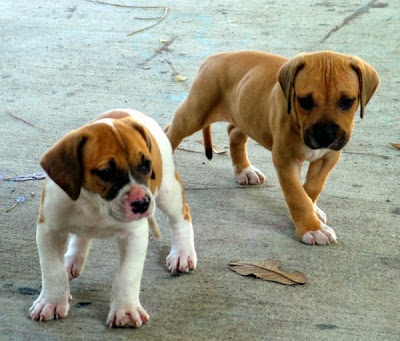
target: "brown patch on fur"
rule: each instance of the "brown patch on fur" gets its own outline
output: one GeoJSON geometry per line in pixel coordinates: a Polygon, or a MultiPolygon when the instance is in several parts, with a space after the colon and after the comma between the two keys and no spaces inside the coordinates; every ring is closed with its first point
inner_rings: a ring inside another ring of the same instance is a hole
{"type": "Polygon", "coordinates": [[[183,183],[179,174],[175,171],[175,176],[178,182],[180,183],[182,196],[182,207],[183,207],[182,211],[184,219],[190,222],[192,222],[190,211],[190,208],[186,201],[186,198],[183,183]]]}
{"type": "Polygon", "coordinates": [[[163,173],[162,175],[162,166],[161,155],[159,147],[155,139],[151,134],[150,136],[152,148],[151,153],[152,165],[152,169],[150,183],[150,188],[152,192],[153,194],[157,188],[158,191],[159,190],[161,185],[163,173]]]}
{"type": "Polygon", "coordinates": [[[72,200],[77,200],[79,196],[82,182],[82,161],[81,163],[82,150],[87,141],[88,136],[83,128],[79,130],[74,130],[68,133],[44,154],[40,162],[41,165],[51,179],[65,191],[69,195],[72,200]]]}
{"type": "Polygon", "coordinates": [[[118,169],[127,173],[130,172],[134,178],[139,179],[148,184],[150,189],[153,193],[160,187],[162,178],[161,159],[160,151],[154,139],[146,128],[129,116],[119,119],[113,119],[114,128],[104,124],[94,124],[86,126],[82,129],[86,130],[86,134],[90,131],[91,136],[83,152],[83,163],[84,167],[83,176],[84,179],[83,186],[88,190],[95,193],[99,193],[102,197],[106,197],[113,183],[105,183],[100,179],[91,173],[93,169],[101,169],[107,167],[112,159],[118,169]],[[152,169],[148,174],[144,174],[138,170],[143,158],[152,161],[152,169]],[[151,152],[149,149],[149,144],[148,140],[151,140],[153,147],[151,152]],[[153,180],[151,177],[153,171],[155,175],[153,180]],[[136,129],[139,125],[140,129],[136,129]]]}
{"type": "Polygon", "coordinates": [[[46,186],[48,181],[48,178],[46,177],[42,188],[41,195],[41,200],[39,210],[39,214],[37,222],[38,224],[42,224],[46,221],[45,220],[43,209],[44,202],[46,190],[46,186]]]}
{"type": "MultiPolygon", "coordinates": [[[[162,180],[162,163],[160,150],[157,142],[153,135],[149,131],[148,129],[130,116],[121,120],[121,122],[125,123],[129,128],[133,128],[134,132],[130,131],[130,132],[123,133],[126,140],[126,144],[129,145],[129,149],[136,149],[137,145],[147,159],[151,160],[152,164],[152,168],[148,175],[150,177],[149,182],[149,186],[152,193],[155,193],[155,191],[160,189],[162,180]],[[139,139],[141,140],[139,144],[139,139]]],[[[118,126],[118,130],[122,132],[122,127],[118,126]]],[[[118,123],[118,120],[113,123],[118,123]]]]}

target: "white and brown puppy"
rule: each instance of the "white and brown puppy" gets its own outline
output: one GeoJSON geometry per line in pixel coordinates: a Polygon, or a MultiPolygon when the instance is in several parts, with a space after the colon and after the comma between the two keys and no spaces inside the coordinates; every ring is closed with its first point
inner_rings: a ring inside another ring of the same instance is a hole
{"type": "Polygon", "coordinates": [[[317,207],[316,202],[327,179],[329,173],[338,161],[342,150],[349,140],[353,129],[355,113],[359,105],[362,118],[365,107],[379,85],[379,78],[375,70],[367,63],[359,58],[328,51],[301,54],[291,59],[256,51],[218,53],[207,59],[201,67],[186,99],[178,108],[170,125],[165,128],[174,150],[183,139],[202,128],[203,132],[207,158],[211,159],[212,151],[210,124],[217,121],[227,121],[231,156],[236,180],[241,184],[256,184],[265,181],[265,176],[258,169],[251,165],[247,155],[246,144],[249,136],[271,151],[273,160],[298,237],[306,244],[329,244],[336,241],[336,234],[326,223],[325,213],[317,207]],[[300,170],[305,160],[310,162],[305,183],[301,185],[300,170]]]}
{"type": "Polygon", "coordinates": [[[117,236],[120,254],[120,265],[115,277],[111,294],[111,305],[107,323],[111,327],[131,326],[138,327],[150,318],[139,302],[140,285],[149,236],[149,222],[157,236],[158,231],[153,217],[156,205],[167,215],[173,234],[172,248],[167,258],[167,267],[172,272],[186,272],[195,268],[197,262],[190,211],[185,199],[184,190],[178,175],[175,171],[171,146],[163,131],[154,120],[137,111],[126,109],[110,111],[77,130],[71,131],[44,154],[40,163],[48,175],[43,188],[37,228],[37,241],[42,272],[42,292],[29,310],[32,319],[44,321],[67,316],[71,297],[68,282],[82,273],[88,254],[92,238],[104,238],[117,236]],[[69,243],[67,251],[64,255],[68,237],[69,243]]]}

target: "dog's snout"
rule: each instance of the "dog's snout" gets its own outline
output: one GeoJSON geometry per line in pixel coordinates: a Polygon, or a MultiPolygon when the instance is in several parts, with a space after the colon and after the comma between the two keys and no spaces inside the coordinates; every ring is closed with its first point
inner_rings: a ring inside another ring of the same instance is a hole
{"type": "Polygon", "coordinates": [[[336,139],[339,128],[336,124],[321,122],[323,123],[318,123],[313,126],[312,129],[312,134],[314,139],[320,147],[320,148],[324,148],[330,146],[336,139]]]}
{"type": "Polygon", "coordinates": [[[312,149],[328,148],[332,146],[337,140],[340,134],[340,128],[337,124],[330,122],[318,122],[305,132],[304,139],[305,144],[312,149]]]}
{"type": "Polygon", "coordinates": [[[144,199],[133,201],[130,203],[131,207],[133,213],[142,213],[146,212],[150,205],[150,197],[148,196],[146,196],[142,198],[144,199]]]}

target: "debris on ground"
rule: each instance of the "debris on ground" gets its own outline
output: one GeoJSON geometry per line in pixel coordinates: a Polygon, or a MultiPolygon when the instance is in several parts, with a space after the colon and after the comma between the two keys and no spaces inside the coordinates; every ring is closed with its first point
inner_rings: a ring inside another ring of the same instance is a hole
{"type": "Polygon", "coordinates": [[[7,213],[13,210],[18,204],[26,202],[26,197],[20,196],[15,199],[15,203],[9,208],[6,210],[6,214],[7,213]]]}
{"type": "MultiPolygon", "coordinates": [[[[218,154],[223,154],[227,153],[227,150],[224,149],[214,144],[212,145],[213,153],[218,154]]],[[[204,140],[203,139],[199,139],[195,141],[202,144],[204,144],[204,140]]]]}
{"type": "Polygon", "coordinates": [[[46,173],[42,172],[38,172],[34,173],[25,175],[21,175],[16,177],[10,178],[5,178],[1,180],[3,181],[10,181],[21,182],[37,180],[42,180],[46,177],[46,173]]]}
{"type": "Polygon", "coordinates": [[[283,264],[278,260],[266,260],[264,261],[233,261],[229,263],[229,268],[233,271],[241,275],[246,276],[251,275],[266,281],[271,281],[286,285],[306,284],[307,280],[305,275],[298,271],[290,273],[284,271],[278,268],[283,264]]]}
{"type": "Polygon", "coordinates": [[[182,82],[186,80],[188,78],[184,76],[182,76],[178,74],[178,76],[177,74],[174,78],[174,82],[182,82]]]}

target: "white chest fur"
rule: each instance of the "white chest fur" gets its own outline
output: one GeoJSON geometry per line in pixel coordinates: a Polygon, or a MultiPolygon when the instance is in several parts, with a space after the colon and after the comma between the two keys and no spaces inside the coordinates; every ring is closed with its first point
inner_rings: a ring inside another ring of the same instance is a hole
{"type": "Polygon", "coordinates": [[[305,155],[306,160],[310,162],[316,161],[317,160],[324,156],[326,153],[330,151],[330,149],[318,149],[314,150],[306,146],[303,146],[303,151],[305,155]]]}

